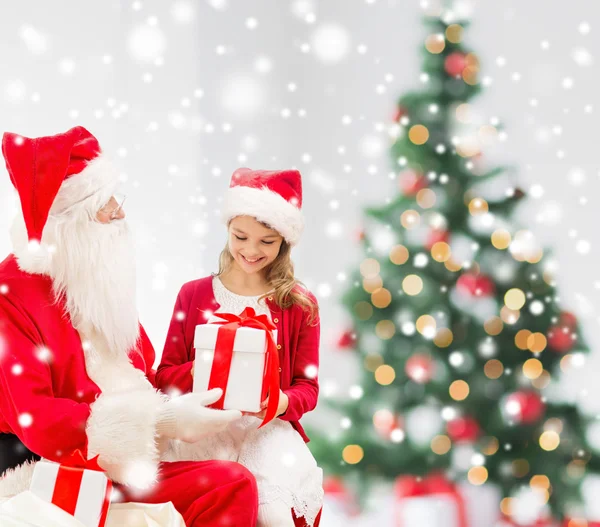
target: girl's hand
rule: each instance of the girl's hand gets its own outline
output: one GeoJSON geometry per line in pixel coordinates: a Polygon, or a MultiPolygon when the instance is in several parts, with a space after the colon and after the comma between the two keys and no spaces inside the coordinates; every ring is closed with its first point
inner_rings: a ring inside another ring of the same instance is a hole
{"type": "Polygon", "coordinates": [[[196,360],[192,361],[192,368],[190,372],[193,379],[194,377],[195,361],[196,360]]]}
{"type": "MultiPolygon", "coordinates": [[[[280,388],[279,393],[279,402],[276,417],[286,412],[289,404],[289,398],[280,388]]],[[[248,415],[256,417],[263,420],[266,415],[266,409],[268,405],[269,397],[267,397],[261,404],[261,411],[256,413],[252,412],[243,412],[243,415],[248,415]]]]}

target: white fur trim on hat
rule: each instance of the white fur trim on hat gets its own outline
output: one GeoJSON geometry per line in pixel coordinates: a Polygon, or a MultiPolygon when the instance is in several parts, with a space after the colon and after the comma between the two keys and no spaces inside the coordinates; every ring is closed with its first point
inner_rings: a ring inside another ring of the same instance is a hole
{"type": "Polygon", "coordinates": [[[119,181],[119,174],[115,166],[100,153],[96,158],[88,162],[84,169],[80,172],[71,176],[63,182],[50,210],[50,214],[60,214],[74,208],[84,207],[95,212],[106,204],[117,188],[119,181]]]}
{"type": "Polygon", "coordinates": [[[24,219],[21,211],[18,212],[11,227],[11,239],[15,256],[21,270],[33,274],[48,274],[51,262],[56,249],[51,234],[53,224],[58,221],[69,221],[69,217],[76,221],[84,217],[95,216],[98,210],[108,202],[117,188],[119,180],[119,173],[112,163],[100,154],[93,160],[89,162],[81,172],[70,177],[63,182],[54,201],[42,235],[41,243],[29,242],[24,219]]]}
{"type": "Polygon", "coordinates": [[[226,224],[235,217],[245,215],[251,216],[277,230],[285,239],[292,246],[297,244],[304,228],[304,220],[301,210],[286,200],[279,194],[265,187],[259,189],[242,186],[236,186],[228,189],[223,204],[221,214],[223,220],[226,224]]]}

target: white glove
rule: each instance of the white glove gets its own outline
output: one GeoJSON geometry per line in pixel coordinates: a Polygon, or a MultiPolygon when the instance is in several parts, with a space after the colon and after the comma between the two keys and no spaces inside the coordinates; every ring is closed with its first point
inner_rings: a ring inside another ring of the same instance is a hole
{"type": "Polygon", "coordinates": [[[225,410],[206,408],[206,406],[218,401],[222,395],[222,391],[219,387],[209,391],[200,393],[188,393],[171,399],[164,403],[159,413],[157,424],[157,433],[162,436],[180,440],[191,443],[199,440],[205,436],[217,433],[225,429],[229,423],[241,418],[242,414],[237,410],[225,410]]]}

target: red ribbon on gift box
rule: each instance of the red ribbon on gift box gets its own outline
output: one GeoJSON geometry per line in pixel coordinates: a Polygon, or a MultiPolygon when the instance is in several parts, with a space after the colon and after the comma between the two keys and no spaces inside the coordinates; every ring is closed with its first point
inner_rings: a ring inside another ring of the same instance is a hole
{"type": "Polygon", "coordinates": [[[468,527],[466,511],[464,501],[456,485],[442,475],[437,474],[433,474],[424,478],[419,478],[415,476],[402,476],[397,479],[394,488],[396,496],[400,499],[415,497],[431,496],[438,495],[446,495],[452,498],[457,505],[458,523],[459,527],[468,527]]]}
{"type": "MultiPolygon", "coordinates": [[[[84,470],[88,470],[104,472],[97,462],[99,456],[86,460],[80,450],[75,450],[70,456],[66,458],[60,463],[55,484],[51,503],[66,511],[68,513],[74,516],[79,495],[84,470]]],[[[112,482],[107,479],[107,483],[102,510],[101,516],[99,520],[98,527],[104,527],[106,521],[110,500],[110,496],[112,488],[112,482]]]]}
{"type": "Polygon", "coordinates": [[[221,326],[218,331],[213,361],[209,380],[208,389],[219,388],[223,390],[222,397],[215,403],[209,406],[213,408],[223,409],[225,397],[233,354],[233,347],[237,330],[241,327],[246,327],[264,330],[266,334],[267,343],[261,400],[265,400],[268,394],[269,398],[265,416],[259,428],[263,426],[276,417],[279,401],[280,380],[279,375],[279,358],[276,344],[271,333],[276,327],[266,314],[257,315],[252,307],[247,307],[239,316],[227,313],[219,313],[215,315],[224,320],[213,322],[221,326]]]}

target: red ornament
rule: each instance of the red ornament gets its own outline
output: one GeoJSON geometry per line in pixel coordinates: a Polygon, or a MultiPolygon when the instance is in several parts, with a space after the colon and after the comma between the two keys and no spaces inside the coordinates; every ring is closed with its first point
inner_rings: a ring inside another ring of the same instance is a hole
{"type": "Polygon", "coordinates": [[[570,312],[564,311],[560,313],[559,322],[559,326],[566,326],[572,329],[576,327],[578,322],[576,316],[570,312]]]}
{"type": "Polygon", "coordinates": [[[405,366],[405,372],[410,379],[419,384],[425,384],[432,379],[435,369],[435,363],[429,355],[416,353],[407,359],[405,366]]]}
{"type": "Polygon", "coordinates": [[[475,442],[480,435],[481,429],[477,421],[473,417],[468,416],[464,417],[459,417],[448,422],[447,427],[447,433],[451,440],[455,442],[475,442]]]}
{"type": "Polygon", "coordinates": [[[337,341],[337,349],[348,349],[353,347],[355,343],[357,338],[356,334],[353,330],[349,330],[342,333],[339,337],[337,341]]]}
{"type": "Polygon", "coordinates": [[[562,354],[566,353],[572,349],[575,343],[575,334],[570,327],[565,325],[561,326],[558,325],[550,327],[547,333],[547,337],[548,345],[552,350],[562,354]]]}
{"type": "Polygon", "coordinates": [[[449,242],[450,233],[448,231],[439,229],[432,229],[429,233],[425,244],[426,250],[430,251],[435,243],[442,242],[449,242]]]}
{"type": "Polygon", "coordinates": [[[393,118],[394,122],[399,122],[402,117],[407,114],[407,112],[405,108],[399,105],[398,105],[394,114],[393,118]]]}
{"type": "Polygon", "coordinates": [[[445,70],[450,76],[454,77],[462,75],[463,72],[467,65],[466,57],[463,53],[455,52],[448,55],[445,60],[444,65],[445,70]]]}
{"type": "Polygon", "coordinates": [[[404,195],[411,196],[415,195],[421,190],[427,187],[427,179],[422,174],[409,169],[399,173],[399,182],[401,191],[404,195]]]}
{"type": "Polygon", "coordinates": [[[457,289],[466,296],[476,297],[480,297],[482,298],[492,296],[495,292],[495,284],[490,278],[484,275],[477,275],[470,273],[463,273],[458,279],[456,283],[457,289]]]}
{"type": "Polygon", "coordinates": [[[543,415],[545,411],[545,405],[538,392],[527,390],[523,390],[512,393],[505,398],[504,405],[504,410],[506,415],[509,420],[524,424],[532,424],[538,421],[543,415]]]}

